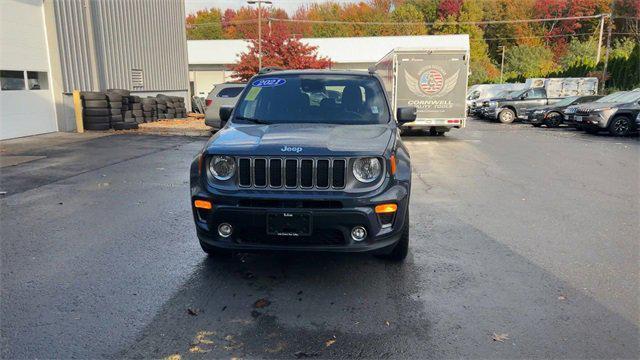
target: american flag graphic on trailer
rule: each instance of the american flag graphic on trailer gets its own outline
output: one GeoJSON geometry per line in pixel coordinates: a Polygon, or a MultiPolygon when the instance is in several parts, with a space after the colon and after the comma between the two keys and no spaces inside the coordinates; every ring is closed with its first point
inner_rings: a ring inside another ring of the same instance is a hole
{"type": "Polygon", "coordinates": [[[422,91],[426,94],[433,94],[437,93],[442,89],[444,82],[444,78],[441,72],[437,70],[432,68],[424,72],[421,76],[419,82],[420,87],[422,91]]]}

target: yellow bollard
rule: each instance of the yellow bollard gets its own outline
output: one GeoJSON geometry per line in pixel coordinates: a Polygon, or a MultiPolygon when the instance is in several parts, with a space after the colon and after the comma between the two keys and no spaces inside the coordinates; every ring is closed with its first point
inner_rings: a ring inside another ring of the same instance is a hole
{"type": "Polygon", "coordinates": [[[81,98],[80,93],[80,91],[74,89],[73,93],[73,97],[75,117],[77,129],[78,134],[79,133],[83,133],[84,131],[83,120],[83,110],[81,98]]]}

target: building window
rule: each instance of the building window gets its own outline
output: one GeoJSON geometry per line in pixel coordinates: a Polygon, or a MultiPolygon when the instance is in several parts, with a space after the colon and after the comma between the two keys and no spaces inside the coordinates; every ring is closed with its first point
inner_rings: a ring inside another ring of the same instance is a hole
{"type": "Polygon", "coordinates": [[[24,71],[0,70],[0,84],[2,91],[19,90],[25,90],[25,86],[24,71]]]}
{"type": "Polygon", "coordinates": [[[29,90],[47,90],[48,86],[47,73],[45,72],[31,71],[27,71],[27,82],[29,90]]]}
{"type": "Polygon", "coordinates": [[[131,69],[131,80],[132,88],[135,90],[143,90],[144,88],[143,73],[142,69],[131,69]]]}

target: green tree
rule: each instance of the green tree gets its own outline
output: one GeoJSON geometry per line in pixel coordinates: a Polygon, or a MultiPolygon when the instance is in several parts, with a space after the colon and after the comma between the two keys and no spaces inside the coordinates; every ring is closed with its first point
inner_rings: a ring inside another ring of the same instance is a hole
{"type": "Polygon", "coordinates": [[[520,45],[512,48],[507,48],[505,59],[505,73],[507,78],[522,78],[543,77],[555,70],[556,66],[553,60],[554,55],[551,49],[543,46],[520,45]]]}
{"type": "Polygon", "coordinates": [[[559,63],[562,69],[566,69],[577,66],[584,65],[595,68],[596,64],[597,49],[597,45],[596,41],[592,39],[582,42],[576,39],[572,39],[568,46],[566,55],[560,58],[559,63]]]}
{"type": "Polygon", "coordinates": [[[216,8],[211,8],[207,10],[200,10],[193,14],[188,15],[186,18],[187,40],[193,40],[221,39],[223,37],[222,22],[222,15],[220,10],[216,8]]]}
{"type": "Polygon", "coordinates": [[[437,11],[440,0],[407,0],[404,4],[412,5],[420,12],[422,16],[424,21],[429,22],[434,22],[437,18],[437,11]]]}
{"type": "Polygon", "coordinates": [[[419,10],[414,5],[406,3],[395,8],[390,15],[393,22],[406,23],[421,23],[419,24],[408,24],[398,25],[393,28],[394,35],[422,35],[427,33],[426,25],[422,24],[423,20],[423,16],[419,10]]]}

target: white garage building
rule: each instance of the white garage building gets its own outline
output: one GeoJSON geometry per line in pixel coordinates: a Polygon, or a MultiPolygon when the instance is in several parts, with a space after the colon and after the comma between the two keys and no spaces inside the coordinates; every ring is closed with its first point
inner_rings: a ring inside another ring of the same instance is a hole
{"type": "MultiPolygon", "coordinates": [[[[432,35],[428,36],[404,36],[370,37],[318,38],[301,38],[302,42],[318,47],[319,55],[329,57],[334,63],[333,68],[340,69],[366,70],[394,48],[399,47],[423,47],[427,46],[442,47],[453,41],[457,41],[455,37],[463,37],[467,40],[467,35],[432,35]]],[[[229,66],[237,62],[238,54],[248,51],[249,43],[243,40],[189,40],[188,45],[189,73],[192,93],[205,97],[215,84],[233,80],[229,66]]]]}
{"type": "Polygon", "coordinates": [[[71,95],[73,91],[103,91],[111,88],[126,89],[137,95],[146,96],[161,93],[189,98],[186,34],[184,23],[184,0],[141,1],[81,0],[0,0],[0,140],[58,131],[76,131],[71,95]]]}

